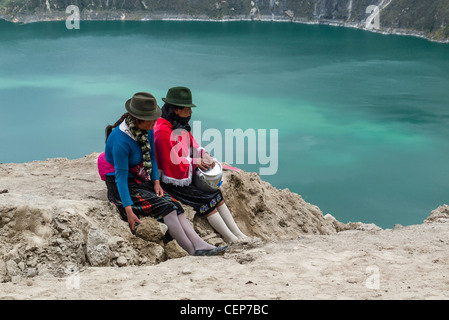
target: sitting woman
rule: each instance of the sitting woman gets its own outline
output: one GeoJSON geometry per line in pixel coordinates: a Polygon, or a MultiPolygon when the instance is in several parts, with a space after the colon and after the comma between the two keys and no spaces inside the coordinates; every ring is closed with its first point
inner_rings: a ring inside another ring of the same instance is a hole
{"type": "Polygon", "coordinates": [[[192,102],[192,97],[190,89],[183,87],[176,87],[169,89],[166,98],[162,99],[165,103],[162,109],[162,116],[158,119],[154,128],[155,143],[157,151],[157,161],[163,187],[171,196],[184,203],[193,207],[199,216],[205,216],[213,228],[224,237],[227,242],[233,242],[240,238],[246,238],[237,225],[224,201],[222,193],[219,189],[212,193],[204,192],[192,184],[192,175],[196,167],[206,170],[214,166],[215,162],[209,154],[196,142],[191,133],[191,129],[188,123],[191,117],[192,112],[191,108],[196,107],[192,102]]]}
{"type": "Polygon", "coordinates": [[[99,173],[106,182],[108,199],[116,205],[123,220],[127,221],[132,232],[140,221],[138,216],[150,216],[166,224],[169,232],[173,239],[191,255],[212,255],[222,252],[225,248],[212,246],[200,238],[183,214],[184,210],[179,202],[163,191],[160,184],[154,144],[153,126],[162,113],[153,95],[145,92],[139,92],[127,101],[125,105],[127,112],[112,126],[106,126],[106,143],[105,152],[101,154],[98,160],[99,173]]]}

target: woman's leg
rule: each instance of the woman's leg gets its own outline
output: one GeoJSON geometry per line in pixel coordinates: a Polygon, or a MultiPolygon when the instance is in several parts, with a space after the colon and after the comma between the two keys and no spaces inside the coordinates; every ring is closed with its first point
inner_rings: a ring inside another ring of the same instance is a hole
{"type": "Polygon", "coordinates": [[[227,226],[225,222],[220,215],[216,209],[213,211],[208,215],[207,214],[207,219],[211,226],[220,234],[224,237],[227,242],[233,242],[237,240],[238,240],[237,236],[232,233],[227,226]]]}
{"type": "Polygon", "coordinates": [[[178,219],[177,211],[172,211],[162,219],[167,226],[169,232],[173,239],[175,239],[182,248],[187,251],[190,255],[194,255],[196,250],[193,244],[185,232],[183,227],[178,219]]]}
{"type": "Polygon", "coordinates": [[[220,215],[232,233],[239,238],[246,238],[248,237],[244,234],[242,232],[237,225],[232,215],[224,201],[221,201],[218,205],[217,209],[220,215]]]}
{"type": "Polygon", "coordinates": [[[202,239],[194,229],[190,222],[187,219],[184,215],[185,214],[180,214],[179,216],[178,214],[178,219],[183,228],[185,233],[194,246],[195,250],[210,250],[216,248],[216,247],[208,243],[202,239]]]}

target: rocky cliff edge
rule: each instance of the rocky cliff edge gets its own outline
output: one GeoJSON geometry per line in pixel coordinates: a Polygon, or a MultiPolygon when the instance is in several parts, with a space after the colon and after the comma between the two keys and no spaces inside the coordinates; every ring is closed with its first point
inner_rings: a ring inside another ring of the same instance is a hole
{"type": "MultiPolygon", "coordinates": [[[[120,219],[117,209],[107,200],[105,183],[99,177],[96,165],[98,152],[80,159],[70,160],[58,158],[19,164],[14,163],[0,164],[0,265],[0,282],[10,281],[16,277],[33,277],[40,274],[51,274],[60,277],[74,269],[80,270],[90,266],[127,266],[155,264],[174,258],[184,257],[186,253],[168,235],[166,226],[150,218],[144,218],[135,235],[131,234],[127,224],[120,219]]],[[[295,239],[302,234],[314,234],[327,235],[363,226],[360,223],[343,224],[330,215],[324,215],[318,207],[308,203],[299,195],[285,189],[280,191],[261,179],[257,173],[225,171],[222,189],[227,204],[243,232],[258,241],[295,239]]],[[[185,205],[186,215],[203,238],[214,245],[223,245],[224,241],[210,226],[205,219],[196,217],[192,208],[185,205]]]]}

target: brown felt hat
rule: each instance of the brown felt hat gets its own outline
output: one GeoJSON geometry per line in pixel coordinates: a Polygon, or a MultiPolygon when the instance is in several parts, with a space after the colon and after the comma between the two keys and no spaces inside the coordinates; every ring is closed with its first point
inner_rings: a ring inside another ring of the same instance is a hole
{"type": "Polygon", "coordinates": [[[125,107],[129,114],[130,114],[136,118],[142,120],[156,120],[161,116],[162,112],[158,105],[155,97],[149,93],[145,92],[139,92],[134,94],[132,98],[125,102],[125,107]]]}

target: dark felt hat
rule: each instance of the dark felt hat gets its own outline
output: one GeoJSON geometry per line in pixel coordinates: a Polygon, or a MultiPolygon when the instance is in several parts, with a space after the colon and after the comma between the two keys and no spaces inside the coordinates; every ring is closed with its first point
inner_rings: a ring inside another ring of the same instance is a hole
{"type": "Polygon", "coordinates": [[[142,120],[156,120],[161,116],[162,112],[158,105],[155,97],[149,93],[145,92],[139,92],[134,94],[132,98],[125,103],[125,107],[129,114],[130,114],[136,118],[142,120]]]}
{"type": "Polygon", "coordinates": [[[192,103],[192,95],[190,89],[186,87],[173,87],[168,90],[166,98],[162,98],[163,101],[172,105],[183,107],[196,107],[196,105],[192,103]]]}

